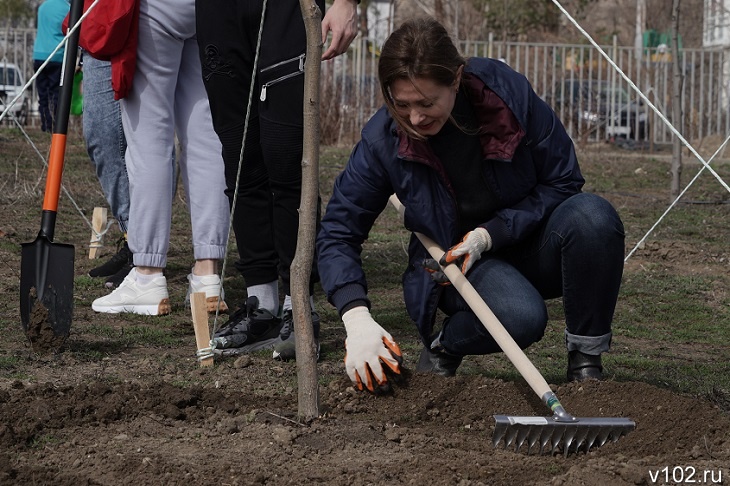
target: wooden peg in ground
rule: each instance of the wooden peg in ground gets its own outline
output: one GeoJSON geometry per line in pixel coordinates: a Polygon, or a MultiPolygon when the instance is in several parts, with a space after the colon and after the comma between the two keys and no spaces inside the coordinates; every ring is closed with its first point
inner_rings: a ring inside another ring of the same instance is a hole
{"type": "Polygon", "coordinates": [[[89,259],[96,259],[99,248],[103,246],[102,242],[103,236],[102,232],[107,223],[107,208],[103,207],[95,207],[93,212],[92,221],[92,230],[89,248],[89,259]]]}
{"type": "Polygon", "coordinates": [[[214,357],[213,352],[210,346],[210,335],[208,323],[208,315],[205,292],[196,292],[191,294],[190,298],[192,315],[195,334],[196,338],[197,352],[198,359],[201,367],[209,367],[214,365],[214,357]]]}

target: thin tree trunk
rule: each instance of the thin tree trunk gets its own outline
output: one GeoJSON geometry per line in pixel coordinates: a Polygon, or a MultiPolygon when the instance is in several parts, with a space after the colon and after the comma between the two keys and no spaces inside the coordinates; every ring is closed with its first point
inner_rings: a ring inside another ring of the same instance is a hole
{"type": "MultiPolygon", "coordinates": [[[[672,86],[673,92],[672,121],[675,127],[680,133],[684,133],[684,117],[682,107],[682,87],[683,81],[682,64],[680,56],[678,41],[680,4],[680,0],[673,0],[672,13],[672,56],[673,78],[672,86]]],[[[673,137],[673,155],[671,167],[672,181],[671,179],[670,201],[674,201],[680,192],[682,167],[682,158],[681,143],[678,137],[673,137]]]]}
{"type": "Polygon", "coordinates": [[[299,212],[299,223],[296,252],[291,268],[291,288],[294,324],[296,339],[296,353],[298,384],[298,416],[306,421],[319,417],[319,405],[316,351],[312,326],[309,295],[309,284],[313,261],[318,198],[319,133],[319,100],[320,68],[322,51],[321,28],[322,12],[313,0],[300,0],[300,5],[305,25],[307,42],[304,78],[304,118],[302,172],[302,188],[299,212]]]}

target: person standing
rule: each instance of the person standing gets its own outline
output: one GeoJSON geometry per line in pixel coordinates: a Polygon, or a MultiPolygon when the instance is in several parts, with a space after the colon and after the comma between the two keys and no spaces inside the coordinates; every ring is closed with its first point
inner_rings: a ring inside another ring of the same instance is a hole
{"type": "Polygon", "coordinates": [[[196,36],[194,0],[140,0],[135,70],[131,87],[121,101],[122,121],[127,142],[125,158],[129,180],[130,204],[128,239],[135,265],[119,287],[107,296],[96,299],[92,304],[94,311],[109,313],[127,312],[155,315],[168,314],[171,310],[166,279],[162,271],[166,265],[170,234],[172,201],[175,188],[174,164],[170,157],[178,137],[181,149],[179,163],[192,225],[192,240],[195,263],[188,277],[188,293],[205,292],[210,312],[227,310],[217,266],[225,254],[228,234],[229,208],[224,192],[225,184],[221,145],[214,131],[208,101],[202,79],[196,36]]]}
{"type": "MultiPolygon", "coordinates": [[[[303,139],[303,102],[306,34],[299,0],[270,1],[264,13],[262,0],[196,0],[197,30],[203,78],[210,102],[214,126],[222,144],[225,164],[226,192],[231,205],[235,204],[233,224],[239,255],[236,266],[244,278],[249,300],[222,328],[221,333],[229,334],[233,329],[251,333],[245,343],[268,338],[280,326],[280,340],[274,347],[274,358],[285,360],[295,358],[290,285],[290,267],[296,251],[301,184],[301,166],[303,139]],[[238,200],[234,201],[250,89],[253,97],[238,189],[238,200]],[[264,20],[257,70],[253,87],[251,83],[262,15],[264,20]],[[280,310],[279,279],[285,294],[280,310]]],[[[322,19],[323,43],[330,32],[333,36],[321,59],[327,60],[345,52],[357,33],[357,2],[353,0],[335,0],[322,19]]],[[[319,317],[313,308],[311,315],[316,339],[319,331],[319,317]]],[[[309,286],[311,296],[317,279],[315,263],[309,286]]],[[[317,0],[318,7],[324,12],[324,0],[317,0]]]]}
{"type": "Polygon", "coordinates": [[[33,49],[33,56],[34,70],[37,72],[45,61],[50,60],[36,78],[35,83],[38,98],[41,130],[45,132],[52,132],[58,98],[64,51],[62,46],[52,57],[51,54],[62,41],[64,37],[62,30],[62,24],[70,9],[70,2],[66,0],[45,0],[38,9],[37,18],[37,32],[33,49]]]}
{"type": "Polygon", "coordinates": [[[610,349],[611,327],[622,276],[625,232],[619,216],[608,200],[582,190],[584,183],[572,141],[552,109],[533,91],[527,79],[496,58],[462,58],[443,25],[431,18],[407,21],[392,33],[382,47],[377,71],[385,104],[367,123],[344,171],[338,176],[316,241],[320,277],[328,299],[339,311],[347,333],[345,365],[348,375],[358,388],[374,391],[387,384],[386,369],[399,374],[402,357],[396,341],[372,318],[361,258],[362,244],[393,193],[406,206],[404,225],[411,231],[426,235],[447,251],[441,262],[435,262],[414,234],[411,238],[403,281],[404,302],[424,344],[415,371],[453,377],[465,356],[497,353],[501,349],[457,290],[442,279],[438,267],[455,263],[522,349],[542,339],[549,318],[544,300],[562,297],[565,314],[565,341],[567,353],[567,380],[603,379],[602,354],[610,349]],[[438,309],[447,315],[439,327],[435,322],[438,309]]]}
{"type": "Polygon", "coordinates": [[[108,204],[122,234],[118,251],[107,261],[89,271],[90,277],[106,277],[105,286],[112,289],[120,285],[132,268],[133,257],[127,242],[127,229],[129,217],[129,184],[125,162],[126,140],[123,128],[119,101],[115,100],[111,82],[111,65],[109,61],[98,60],[84,51],[83,56],[84,88],[82,125],[88,155],[95,168],[97,176],[108,204]]]}

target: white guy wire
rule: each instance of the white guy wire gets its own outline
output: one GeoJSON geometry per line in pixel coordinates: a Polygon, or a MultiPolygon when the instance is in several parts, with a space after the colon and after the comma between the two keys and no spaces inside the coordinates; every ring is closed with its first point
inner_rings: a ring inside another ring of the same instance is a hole
{"type": "MultiPolygon", "coordinates": [[[[660,217],[641,239],[635,245],[625,258],[624,262],[628,261],[628,260],[643,243],[669,212],[677,203],[695,181],[700,176],[704,169],[703,166],[685,188],[670,205],[660,217]]],[[[720,153],[728,143],[730,141],[730,137],[725,139],[725,140],[711,157],[708,162],[708,163],[712,161],[718,153],[720,153]]]]}
{"type": "MultiPolygon", "coordinates": [[[[563,7],[558,0],[551,0],[558,8],[588,40],[599,52],[607,61],[638,94],[652,109],[669,128],[670,130],[692,153],[703,165],[699,172],[677,197],[665,212],[646,234],[637,244],[626,257],[625,262],[632,255],[639,246],[649,235],[669,211],[679,200],[699,176],[705,168],[709,170],[726,190],[730,191],[730,187],[711,167],[694,148],[682,135],[663,114],[633,82],[595,41],[563,7]]],[[[729,136],[721,146],[721,148],[728,144],[729,136]]],[[[719,148],[710,160],[721,150],[719,148]]]]}
{"type": "MultiPolygon", "coordinates": [[[[108,221],[105,229],[99,232],[95,230],[91,221],[87,218],[82,209],[75,200],[71,194],[63,184],[60,185],[61,189],[71,203],[94,234],[95,241],[101,241],[101,238],[108,232],[114,221],[112,220],[108,221]]],[[[37,146],[20,123],[15,116],[11,113],[11,117],[19,129],[38,156],[45,168],[47,168],[48,164],[45,157],[41,153],[37,146]]]]}

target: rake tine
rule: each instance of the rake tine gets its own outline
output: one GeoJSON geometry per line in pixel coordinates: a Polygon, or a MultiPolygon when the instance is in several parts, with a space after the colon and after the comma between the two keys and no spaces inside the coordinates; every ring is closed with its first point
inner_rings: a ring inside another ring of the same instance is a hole
{"type": "Polygon", "coordinates": [[[563,425],[558,426],[554,427],[555,431],[551,437],[551,453],[554,453],[556,448],[561,442],[565,433],[567,430],[567,426],[563,425]]]}
{"type": "Polygon", "coordinates": [[[506,432],[508,428],[507,424],[502,423],[498,421],[495,426],[493,437],[493,446],[496,448],[505,436],[506,432]]]}
{"type": "Polygon", "coordinates": [[[612,430],[610,436],[611,442],[617,442],[619,438],[620,438],[622,434],[621,431],[617,430],[612,430]]]}
{"type": "Polygon", "coordinates": [[[584,427],[586,428],[580,427],[576,432],[576,437],[574,441],[575,447],[575,451],[578,452],[586,441],[588,435],[590,431],[590,427],[584,427]]]}
{"type": "Polygon", "coordinates": [[[586,441],[586,450],[585,448],[586,454],[594,444],[597,437],[598,437],[600,429],[591,432],[591,429],[589,429],[590,435],[589,433],[588,438],[586,441]]]}
{"type": "Polygon", "coordinates": [[[544,429],[544,425],[543,427],[536,427],[531,429],[528,438],[528,445],[527,454],[529,455],[534,445],[538,442],[541,437],[542,433],[544,429]]]}
{"type": "Polygon", "coordinates": [[[517,427],[519,428],[515,437],[515,451],[518,451],[524,442],[530,431],[530,426],[517,427]]]}
{"type": "Polygon", "coordinates": [[[602,428],[600,433],[598,437],[599,441],[599,447],[603,446],[609,439],[610,437],[614,443],[616,439],[613,438],[614,434],[614,430],[612,429],[608,429],[604,430],[602,428]]]}
{"type": "Polygon", "coordinates": [[[542,454],[545,447],[548,443],[550,443],[553,435],[553,431],[549,428],[545,427],[542,431],[540,438],[540,454],[542,454]]]}
{"type": "Polygon", "coordinates": [[[563,438],[564,440],[564,455],[567,457],[570,448],[573,442],[574,437],[576,436],[577,430],[575,429],[567,429],[567,427],[563,438]]]}
{"type": "Polygon", "coordinates": [[[514,427],[508,428],[508,429],[505,435],[505,448],[510,447],[519,431],[519,427],[514,427]]]}

